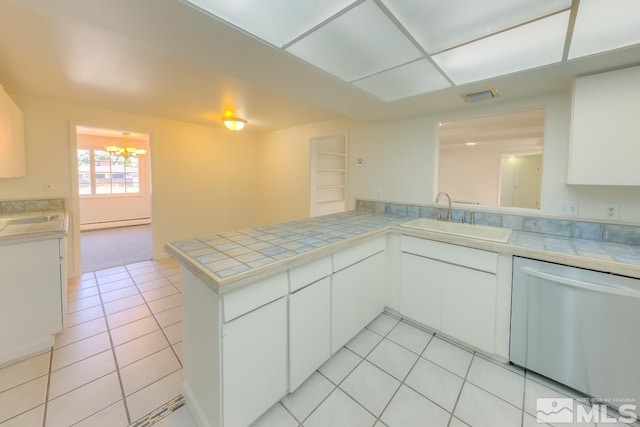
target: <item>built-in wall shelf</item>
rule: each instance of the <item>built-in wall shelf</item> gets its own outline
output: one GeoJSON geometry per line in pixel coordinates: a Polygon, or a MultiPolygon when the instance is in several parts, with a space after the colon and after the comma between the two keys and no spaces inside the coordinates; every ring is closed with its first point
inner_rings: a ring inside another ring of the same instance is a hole
{"type": "Polygon", "coordinates": [[[344,211],[346,205],[347,163],[347,145],[346,134],[336,134],[331,136],[311,138],[311,164],[310,172],[311,192],[310,196],[311,202],[311,217],[344,211]]]}
{"type": "Polygon", "coordinates": [[[334,156],[338,156],[345,157],[346,155],[346,153],[335,152],[329,151],[323,151],[319,150],[318,153],[318,154],[325,155],[334,156]]]}

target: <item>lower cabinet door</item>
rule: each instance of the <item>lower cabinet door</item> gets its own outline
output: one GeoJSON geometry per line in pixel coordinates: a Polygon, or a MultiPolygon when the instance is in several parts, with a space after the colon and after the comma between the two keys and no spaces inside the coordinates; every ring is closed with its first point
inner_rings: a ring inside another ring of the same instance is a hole
{"type": "Polygon", "coordinates": [[[363,327],[365,326],[383,312],[389,298],[389,293],[386,256],[386,252],[381,252],[362,261],[363,310],[363,327]]]}
{"type": "Polygon", "coordinates": [[[231,321],[223,325],[222,352],[223,356],[222,367],[223,423],[224,427],[248,426],[287,393],[287,298],[283,297],[231,321]]]}
{"type": "Polygon", "coordinates": [[[331,307],[330,278],[326,277],[290,295],[289,302],[290,327],[289,332],[289,391],[292,392],[296,389],[323,363],[331,356],[331,307]]]}
{"type": "Polygon", "coordinates": [[[332,335],[331,354],[335,353],[360,331],[363,323],[362,296],[362,267],[361,263],[357,263],[332,274],[332,293],[331,297],[332,317],[331,327],[332,335]]]}
{"type": "Polygon", "coordinates": [[[442,325],[442,288],[444,263],[427,258],[407,253],[402,253],[401,264],[401,311],[402,315],[421,323],[433,329],[440,330],[442,325]]]}
{"type": "Polygon", "coordinates": [[[494,353],[496,297],[496,275],[449,264],[444,264],[445,271],[442,292],[442,329],[444,333],[489,353],[494,353]]]}

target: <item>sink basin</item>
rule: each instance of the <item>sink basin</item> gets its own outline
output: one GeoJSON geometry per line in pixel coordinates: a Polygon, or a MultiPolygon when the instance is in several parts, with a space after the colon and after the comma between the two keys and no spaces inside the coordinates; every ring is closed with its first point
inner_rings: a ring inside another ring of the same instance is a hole
{"type": "Polygon", "coordinates": [[[466,223],[455,222],[425,218],[418,218],[400,225],[404,227],[458,236],[485,240],[504,243],[508,241],[512,231],[511,229],[484,225],[473,225],[466,223]]]}
{"type": "Polygon", "coordinates": [[[27,224],[31,224],[49,222],[59,219],[59,215],[30,215],[28,216],[11,217],[5,218],[0,218],[0,224],[9,225],[27,224]]]}

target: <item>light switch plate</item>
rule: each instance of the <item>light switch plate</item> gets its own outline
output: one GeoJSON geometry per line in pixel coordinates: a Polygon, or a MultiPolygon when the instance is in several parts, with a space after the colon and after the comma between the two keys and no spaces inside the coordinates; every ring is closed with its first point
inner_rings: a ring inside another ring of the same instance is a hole
{"type": "Polygon", "coordinates": [[[578,214],[578,203],[573,201],[564,201],[560,202],[560,214],[566,216],[577,216],[578,214]]]}

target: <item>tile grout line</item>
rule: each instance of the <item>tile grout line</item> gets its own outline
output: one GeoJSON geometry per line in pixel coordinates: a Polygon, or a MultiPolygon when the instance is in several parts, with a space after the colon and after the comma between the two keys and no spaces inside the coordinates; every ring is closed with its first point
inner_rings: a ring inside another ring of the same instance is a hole
{"type": "MultiPolygon", "coordinates": [[[[380,415],[376,417],[376,423],[378,422],[386,424],[381,418],[403,385],[410,387],[404,383],[413,370],[419,361],[422,355],[426,349],[433,339],[434,335],[431,336],[422,351],[418,356],[405,376],[400,382],[400,383],[380,413],[380,415]]],[[[382,339],[389,339],[389,341],[395,343],[403,348],[407,348],[388,338],[391,333],[402,321],[400,318],[398,322],[382,339]]],[[[383,369],[374,364],[377,367],[389,375],[391,375],[383,369]]],[[[412,350],[406,349],[410,352],[412,350]]],[[[415,354],[414,352],[411,353],[415,354]]]]}
{"type": "Polygon", "coordinates": [[[43,413],[42,420],[42,427],[46,427],[46,419],[49,400],[50,386],[52,369],[53,355],[53,347],[51,347],[49,361],[49,367],[47,377],[47,381],[45,397],[43,413]]]}
{"type": "MultiPolygon", "coordinates": [[[[181,359],[178,356],[174,348],[174,344],[172,344],[165,332],[164,329],[158,320],[155,313],[152,309],[148,302],[141,291],[139,290],[138,285],[132,277],[134,284],[140,293],[144,301],[144,303],[150,312],[159,329],[169,345],[169,347],[176,358],[182,370],[183,366],[181,359]]],[[[182,292],[172,283],[171,284],[179,293],[170,295],[168,296],[178,295],[182,296],[182,292]]],[[[158,269],[163,275],[166,279],[166,277],[162,271],[158,269]]],[[[163,310],[162,312],[170,310],[163,310]]],[[[173,323],[177,324],[178,322],[173,323]]]]}
{"type": "MultiPolygon", "coordinates": [[[[365,360],[380,369],[379,367],[366,359],[384,340],[389,333],[395,328],[395,326],[384,336],[371,329],[367,328],[367,324],[363,329],[367,329],[371,332],[383,338],[363,356],[350,349],[345,345],[340,349],[344,348],[352,352],[362,359],[346,374],[342,380],[338,382],[332,390],[305,418],[303,422],[309,419],[309,418],[315,411],[319,409],[322,404],[338,389],[346,395],[367,412],[373,416],[376,422],[378,421],[379,417],[374,414],[360,402],[339,386],[365,361],[365,360]]],[[[314,371],[317,372],[333,384],[333,381],[328,378],[318,370],[314,371]]],[[[385,373],[395,379],[392,375],[383,370],[385,373]]]]}
{"type": "MultiPolygon", "coordinates": [[[[99,296],[101,303],[103,314],[107,327],[107,331],[111,348],[113,360],[114,359],[118,381],[120,388],[124,408],[128,424],[131,424],[131,420],[130,413],[128,406],[121,376],[119,363],[115,352],[115,348],[111,334],[111,328],[109,324],[109,320],[107,316],[102,298],[102,292],[98,285],[99,296]]],[[[96,280],[97,282],[97,275],[96,280]]]]}

